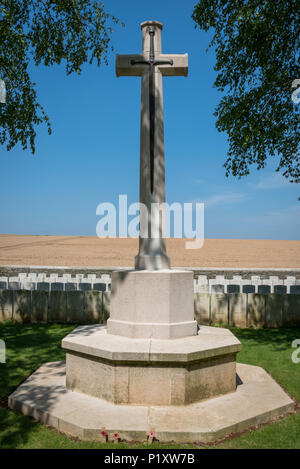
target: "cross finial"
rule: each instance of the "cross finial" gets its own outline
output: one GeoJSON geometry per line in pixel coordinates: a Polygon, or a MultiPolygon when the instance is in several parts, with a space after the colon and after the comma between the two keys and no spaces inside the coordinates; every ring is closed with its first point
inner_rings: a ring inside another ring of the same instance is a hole
{"type": "Polygon", "coordinates": [[[161,34],[163,27],[162,23],[155,21],[146,21],[142,23],[141,22],[141,27],[143,38],[142,49],[143,47],[143,54],[149,54],[150,50],[150,38],[152,34],[154,37],[154,50],[156,55],[161,53],[162,49],[161,34]]]}

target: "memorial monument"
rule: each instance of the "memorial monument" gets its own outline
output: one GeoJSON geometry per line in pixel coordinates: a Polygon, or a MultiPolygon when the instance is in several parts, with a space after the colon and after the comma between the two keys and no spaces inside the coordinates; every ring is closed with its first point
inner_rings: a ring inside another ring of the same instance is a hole
{"type": "Polygon", "coordinates": [[[155,21],[148,21],[141,24],[143,43],[142,53],[137,55],[116,55],[116,76],[141,76],[140,202],[147,208],[140,216],[139,251],[135,259],[135,270],[118,270],[112,273],[112,285],[110,317],[106,325],[80,326],[62,340],[62,346],[66,353],[66,362],[50,363],[40,368],[9,397],[9,405],[67,433],[85,439],[101,439],[101,428],[110,436],[117,431],[123,440],[146,440],[149,430],[161,441],[211,441],[267,421],[292,409],[294,403],[268,374],[258,367],[236,364],[236,355],[242,349],[239,340],[227,329],[197,325],[194,316],[193,271],[171,269],[163,234],[164,212],[154,216],[151,210],[152,205],[165,203],[165,183],[162,76],[188,76],[188,55],[162,54],[161,39],[162,24],[155,21]]]}

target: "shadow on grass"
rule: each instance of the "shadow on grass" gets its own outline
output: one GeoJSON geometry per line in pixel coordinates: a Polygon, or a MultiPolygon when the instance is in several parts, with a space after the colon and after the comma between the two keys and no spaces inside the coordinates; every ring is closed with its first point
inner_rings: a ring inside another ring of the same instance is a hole
{"type": "MultiPolygon", "coordinates": [[[[23,381],[40,366],[48,362],[63,360],[65,357],[65,353],[61,348],[61,340],[76,326],[72,325],[51,324],[51,326],[44,324],[20,324],[8,322],[0,325],[0,338],[4,340],[6,345],[6,363],[0,363],[0,396],[2,407],[0,405],[0,447],[14,447],[26,444],[28,440],[32,439],[32,434],[39,431],[39,426],[31,419],[20,414],[17,414],[3,407],[7,405],[7,396],[13,392],[18,386],[23,381]]],[[[41,389],[36,389],[36,397],[41,396],[43,393],[41,389]]],[[[46,404],[51,406],[51,401],[46,404]]]]}
{"type": "Polygon", "coordinates": [[[61,340],[76,326],[72,325],[57,325],[55,324],[50,326],[45,324],[24,324],[6,323],[0,325],[0,338],[4,340],[6,345],[6,363],[0,365],[0,399],[13,391],[19,384],[40,366],[46,362],[57,361],[65,359],[65,353],[61,348],[61,340]]]}
{"type": "Polygon", "coordinates": [[[291,348],[291,344],[293,340],[300,337],[300,328],[264,329],[265,328],[257,329],[252,328],[246,329],[229,328],[243,344],[244,341],[248,345],[271,345],[274,351],[282,351],[291,348]]]}
{"type": "Polygon", "coordinates": [[[20,444],[25,444],[28,440],[30,438],[30,434],[35,431],[36,425],[34,421],[21,415],[17,415],[5,409],[0,407],[0,445],[1,449],[12,448],[16,448],[20,444]]]}
{"type": "MultiPolygon", "coordinates": [[[[5,340],[7,352],[7,364],[0,364],[0,398],[9,395],[26,378],[39,367],[47,362],[59,361],[65,359],[65,353],[61,348],[61,340],[76,327],[75,325],[53,324],[21,324],[8,323],[0,325],[0,338],[5,340]]],[[[296,398],[299,385],[299,377],[298,370],[287,355],[291,349],[291,344],[293,340],[300,337],[300,328],[268,329],[241,329],[231,328],[232,332],[240,339],[245,348],[247,358],[255,364],[259,364],[259,360],[265,361],[269,359],[268,369],[296,398]]],[[[45,447],[49,448],[72,447],[99,447],[99,444],[90,442],[77,442],[48,429],[45,425],[38,424],[33,420],[0,407],[0,448],[30,447],[35,448],[45,447]]],[[[287,429],[281,423],[282,431],[287,435],[296,430],[286,422],[287,429]]],[[[42,389],[36,389],[37,399],[43,395],[42,389]]],[[[270,448],[273,444],[274,435],[270,440],[270,448]]]]}

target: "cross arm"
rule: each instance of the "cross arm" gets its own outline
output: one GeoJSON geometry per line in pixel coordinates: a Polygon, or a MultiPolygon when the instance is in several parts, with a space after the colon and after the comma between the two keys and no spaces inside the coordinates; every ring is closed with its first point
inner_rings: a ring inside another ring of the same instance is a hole
{"type": "Polygon", "coordinates": [[[173,61],[173,65],[165,64],[158,65],[159,68],[163,76],[188,76],[188,53],[185,54],[161,54],[155,59],[158,61],[173,61]]]}
{"type": "Polygon", "coordinates": [[[142,54],[138,54],[122,55],[116,54],[116,77],[125,76],[141,76],[145,67],[142,63],[137,63],[133,64],[133,62],[145,62],[145,58],[142,54]]]}

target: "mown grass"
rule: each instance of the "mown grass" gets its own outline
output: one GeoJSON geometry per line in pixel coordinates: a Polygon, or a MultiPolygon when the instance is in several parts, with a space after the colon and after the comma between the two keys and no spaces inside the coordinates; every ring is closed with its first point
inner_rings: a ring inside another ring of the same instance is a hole
{"type": "MultiPolygon", "coordinates": [[[[37,324],[19,324],[8,323],[0,325],[0,339],[5,340],[7,350],[6,363],[0,365],[0,399],[8,395],[29,375],[45,362],[63,360],[65,355],[60,346],[61,339],[72,330],[75,326],[56,324],[47,325],[37,324]]],[[[243,347],[238,356],[238,362],[261,366],[271,374],[288,392],[291,396],[300,402],[300,364],[293,363],[291,357],[293,350],[290,345],[294,339],[300,339],[300,328],[288,329],[232,329],[233,333],[241,340],[243,347]]],[[[41,448],[48,449],[52,448],[63,449],[116,448],[116,444],[103,444],[96,442],[83,442],[71,439],[24,416],[13,412],[0,406],[0,448],[41,448]]],[[[300,413],[295,413],[283,419],[209,447],[214,448],[300,448],[300,413]]],[[[161,448],[201,448],[205,446],[166,444],[154,443],[150,449],[161,448]]],[[[144,444],[134,444],[120,443],[117,448],[137,449],[148,447],[144,444]]]]}

